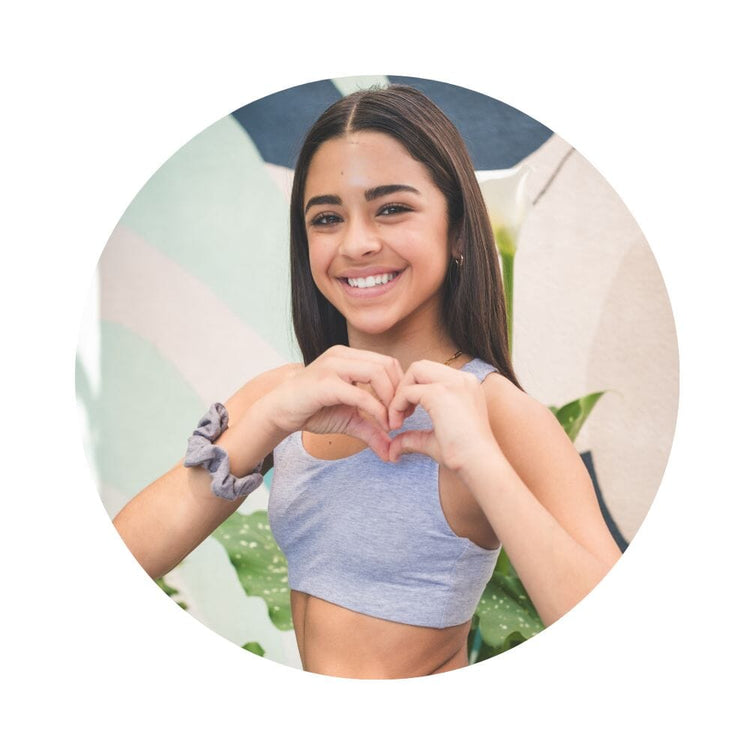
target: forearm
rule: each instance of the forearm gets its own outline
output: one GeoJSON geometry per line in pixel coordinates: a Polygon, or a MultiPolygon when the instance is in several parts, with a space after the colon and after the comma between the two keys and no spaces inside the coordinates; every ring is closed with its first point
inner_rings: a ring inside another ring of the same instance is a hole
{"type": "Polygon", "coordinates": [[[615,559],[598,557],[569,534],[526,486],[500,451],[492,450],[461,474],[505,549],[545,625],[549,625],[568,611],[591,591],[606,574],[615,559]]]}
{"type": "MultiPolygon", "coordinates": [[[[156,578],[168,572],[207,537],[242,504],[244,497],[231,501],[215,496],[211,489],[211,475],[204,467],[186,468],[180,463],[133,498],[114,519],[115,526],[129,549],[149,575],[156,578]]],[[[253,404],[235,424],[230,423],[228,428],[216,441],[229,455],[231,472],[240,477],[251,472],[268,455],[283,436],[265,420],[262,407],[253,404]]]]}
{"type": "Polygon", "coordinates": [[[152,578],[157,578],[167,573],[197,546],[241,504],[242,500],[231,502],[213,496],[210,490],[210,475],[202,468],[189,469],[178,465],[143,490],[126,505],[114,519],[114,525],[131,553],[152,578]],[[202,485],[205,491],[197,491],[202,485]]]}

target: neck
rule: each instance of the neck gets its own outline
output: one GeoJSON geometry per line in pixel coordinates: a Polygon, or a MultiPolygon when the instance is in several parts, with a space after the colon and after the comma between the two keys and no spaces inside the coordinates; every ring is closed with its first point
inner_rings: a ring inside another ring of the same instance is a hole
{"type": "MultiPolygon", "coordinates": [[[[407,332],[391,330],[377,335],[367,334],[348,326],[349,343],[351,347],[388,355],[398,359],[404,371],[415,361],[425,359],[443,363],[455,354],[458,348],[449,335],[442,327],[430,326],[423,329],[413,329],[407,332]]],[[[462,356],[450,362],[451,366],[460,366],[466,358],[462,356]]]]}

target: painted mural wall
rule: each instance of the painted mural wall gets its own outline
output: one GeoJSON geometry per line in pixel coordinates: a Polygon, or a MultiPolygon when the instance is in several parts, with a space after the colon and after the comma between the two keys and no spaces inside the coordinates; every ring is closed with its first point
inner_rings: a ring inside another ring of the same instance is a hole
{"type": "MultiPolygon", "coordinates": [[[[538,122],[507,105],[472,91],[437,82],[392,77],[322,81],[297,87],[254,102],[212,124],[168,159],[128,206],[105,247],[98,266],[77,357],[77,390],[88,457],[107,511],[112,518],[128,500],[181,459],[188,436],[210,403],[223,400],[258,373],[299,358],[290,323],[288,243],[288,201],[295,155],[307,129],[328,104],[349,91],[376,83],[406,82],[424,90],[450,116],[464,136],[478,172],[528,165],[531,171],[526,186],[531,206],[520,233],[515,269],[514,364],[524,389],[543,403],[558,406],[593,391],[605,391],[575,442],[595,478],[603,509],[622,547],[637,531],[655,495],[667,461],[676,419],[679,377],[676,338],[668,297],[654,256],[634,220],[613,189],[576,149],[538,122]]],[[[284,606],[284,559],[270,561],[280,573],[267,581],[267,589],[247,594],[218,529],[164,579],[164,585],[192,616],[239,645],[259,644],[267,657],[292,666],[300,666],[293,634],[273,623],[284,606]]],[[[268,531],[257,513],[266,509],[270,478],[246,500],[232,523],[246,523],[247,544],[266,545],[268,531]]]]}

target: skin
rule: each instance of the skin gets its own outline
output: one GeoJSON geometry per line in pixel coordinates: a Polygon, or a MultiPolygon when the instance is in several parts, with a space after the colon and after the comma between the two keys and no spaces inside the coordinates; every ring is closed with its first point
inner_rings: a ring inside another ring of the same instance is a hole
{"type": "MultiPolygon", "coordinates": [[[[323,143],[311,162],[304,198],[311,271],[318,288],[346,318],[350,347],[333,347],[308,366],[288,365],[253,379],[228,401],[229,427],[217,441],[229,454],[232,474],[245,475],[286,436],[301,429],[304,449],[322,460],[335,460],[369,448],[385,461],[398,461],[402,453],[421,452],[439,462],[440,499],[445,518],[455,533],[493,550],[501,540],[545,624],[552,623],[584,597],[621,555],[601,516],[591,482],[578,454],[550,411],[495,372],[482,382],[458,369],[470,359],[466,354],[447,365],[441,364],[458,349],[440,321],[440,290],[451,259],[446,202],[424,166],[412,159],[397,141],[380,133],[358,132],[323,143]],[[428,432],[405,431],[391,441],[388,432],[398,428],[418,404],[432,417],[433,429],[428,432]],[[395,279],[377,290],[352,290],[342,278],[388,273],[397,273],[395,279]]],[[[347,677],[408,677],[450,670],[467,665],[466,639],[471,622],[444,629],[404,625],[360,614],[301,592],[290,593],[295,632],[305,670],[347,677]]],[[[242,503],[215,502],[205,469],[177,466],[131,501],[115,519],[115,525],[138,560],[154,578],[167,572],[242,503]]]]}

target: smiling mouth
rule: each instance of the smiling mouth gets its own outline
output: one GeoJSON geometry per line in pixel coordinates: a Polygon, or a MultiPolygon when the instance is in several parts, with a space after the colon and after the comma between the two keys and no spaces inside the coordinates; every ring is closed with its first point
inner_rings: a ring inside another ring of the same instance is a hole
{"type": "Polygon", "coordinates": [[[363,289],[364,288],[371,288],[387,284],[398,276],[400,272],[392,272],[394,273],[379,274],[365,277],[349,278],[345,278],[344,281],[351,287],[363,289]]]}

